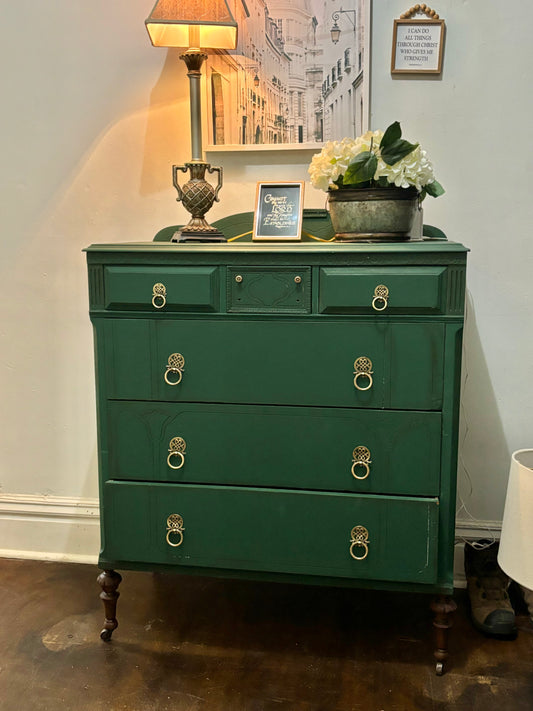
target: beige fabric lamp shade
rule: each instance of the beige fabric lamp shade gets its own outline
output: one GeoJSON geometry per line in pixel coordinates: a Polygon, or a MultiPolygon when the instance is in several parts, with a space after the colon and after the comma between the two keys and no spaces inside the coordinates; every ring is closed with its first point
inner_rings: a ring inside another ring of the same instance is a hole
{"type": "Polygon", "coordinates": [[[152,44],[159,47],[171,47],[213,49],[235,49],[237,41],[237,25],[225,0],[158,0],[155,5],[150,15],[145,22],[152,44]]]}
{"type": "Polygon", "coordinates": [[[533,449],[525,449],[514,452],[511,458],[511,462],[498,557],[499,564],[503,571],[513,580],[526,588],[533,590],[533,449]]]}

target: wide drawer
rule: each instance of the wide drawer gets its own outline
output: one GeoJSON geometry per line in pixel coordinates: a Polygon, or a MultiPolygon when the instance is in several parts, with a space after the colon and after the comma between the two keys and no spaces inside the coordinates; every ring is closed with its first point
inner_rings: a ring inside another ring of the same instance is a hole
{"type": "Polygon", "coordinates": [[[446,267],[367,267],[363,268],[349,267],[329,267],[319,269],[319,313],[437,313],[445,310],[445,297],[444,283],[446,267]]]}
{"type": "Polygon", "coordinates": [[[104,487],[103,514],[105,539],[100,561],[112,562],[131,561],[208,568],[291,573],[306,575],[429,583],[436,581],[437,564],[438,500],[300,491],[230,487],[108,482],[104,487]]]}
{"type": "Polygon", "coordinates": [[[224,484],[415,495],[437,495],[439,490],[441,415],[435,412],[389,411],[311,408],[154,403],[112,401],[108,403],[107,452],[105,477],[111,479],[224,484]]]}
{"type": "Polygon", "coordinates": [[[303,319],[285,320],[257,319],[253,321],[204,318],[199,320],[95,319],[98,345],[105,363],[108,397],[120,399],[300,405],[435,410],[440,409],[442,400],[444,324],[423,322],[381,323],[303,319]]]}
{"type": "Polygon", "coordinates": [[[151,312],[182,311],[215,312],[219,310],[219,278],[218,267],[167,267],[106,266],[104,270],[104,280],[105,308],[121,310],[143,310],[151,312]]]}

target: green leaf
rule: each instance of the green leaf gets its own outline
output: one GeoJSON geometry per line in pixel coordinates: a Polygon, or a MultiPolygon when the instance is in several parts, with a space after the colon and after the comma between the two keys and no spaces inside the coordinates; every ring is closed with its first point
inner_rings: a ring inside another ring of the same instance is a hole
{"type": "Polygon", "coordinates": [[[380,145],[382,149],[388,147],[400,139],[402,134],[401,128],[399,123],[400,122],[396,121],[388,127],[385,132],[381,140],[380,145]]]}
{"type": "Polygon", "coordinates": [[[356,156],[349,165],[344,176],[344,185],[362,183],[371,180],[374,176],[378,163],[376,155],[372,152],[368,151],[364,151],[356,156]]]}
{"type": "Polygon", "coordinates": [[[433,197],[438,197],[444,194],[445,190],[439,182],[436,180],[424,186],[424,188],[427,194],[433,197]]]}
{"type": "Polygon", "coordinates": [[[413,144],[400,138],[384,148],[382,142],[380,149],[381,157],[387,165],[392,166],[412,152],[419,144],[413,144]]]}

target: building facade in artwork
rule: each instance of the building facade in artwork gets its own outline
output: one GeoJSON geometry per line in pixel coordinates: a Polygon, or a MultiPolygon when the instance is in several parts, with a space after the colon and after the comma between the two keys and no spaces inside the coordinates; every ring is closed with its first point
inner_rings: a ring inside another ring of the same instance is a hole
{"type": "Polygon", "coordinates": [[[324,31],[321,36],[321,45],[324,50],[322,60],[324,69],[322,88],[324,132],[325,140],[339,139],[345,136],[354,137],[361,134],[366,128],[367,100],[364,88],[365,34],[365,0],[353,0],[351,9],[341,6],[338,0],[324,0],[324,31]],[[339,37],[336,43],[331,40],[331,27],[339,28],[339,37]]]}
{"type": "Polygon", "coordinates": [[[232,0],[232,11],[239,25],[238,48],[234,51],[210,55],[207,74],[208,99],[210,118],[210,142],[216,145],[279,144],[299,144],[320,143],[326,140],[356,135],[362,131],[366,110],[363,87],[364,81],[364,0],[351,0],[354,8],[347,11],[331,0],[232,0]],[[333,43],[331,31],[335,21],[339,29],[339,42],[333,43]]]}

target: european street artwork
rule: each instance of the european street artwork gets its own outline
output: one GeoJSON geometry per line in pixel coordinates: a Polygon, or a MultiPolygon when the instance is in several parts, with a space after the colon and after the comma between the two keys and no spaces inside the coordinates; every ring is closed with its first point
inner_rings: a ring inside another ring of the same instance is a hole
{"type": "Polygon", "coordinates": [[[223,51],[209,56],[206,78],[209,115],[209,144],[217,146],[258,145],[279,146],[289,144],[321,144],[328,140],[360,135],[367,127],[367,98],[365,70],[365,54],[369,51],[365,22],[368,0],[307,0],[227,0],[240,29],[236,51],[223,51]]]}

